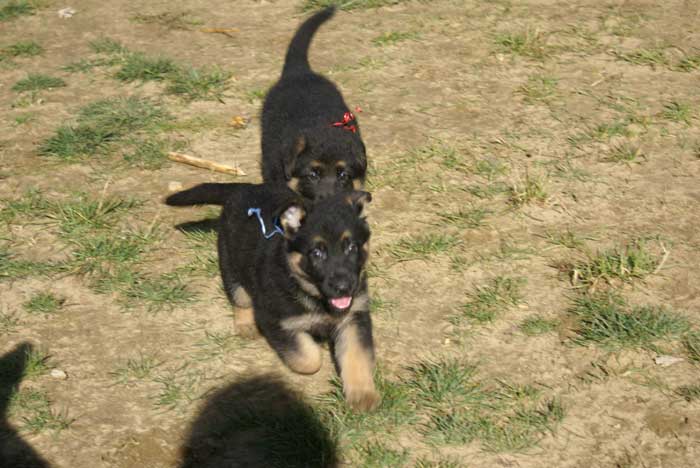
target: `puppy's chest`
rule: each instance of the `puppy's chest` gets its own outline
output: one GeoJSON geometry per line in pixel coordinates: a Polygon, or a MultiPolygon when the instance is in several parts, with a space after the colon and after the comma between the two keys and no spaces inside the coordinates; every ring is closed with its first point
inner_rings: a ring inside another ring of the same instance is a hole
{"type": "Polygon", "coordinates": [[[307,332],[324,337],[328,337],[337,326],[343,321],[345,317],[336,317],[329,314],[322,310],[316,305],[309,300],[298,301],[304,306],[305,313],[282,319],[280,324],[283,329],[292,332],[307,332]]]}

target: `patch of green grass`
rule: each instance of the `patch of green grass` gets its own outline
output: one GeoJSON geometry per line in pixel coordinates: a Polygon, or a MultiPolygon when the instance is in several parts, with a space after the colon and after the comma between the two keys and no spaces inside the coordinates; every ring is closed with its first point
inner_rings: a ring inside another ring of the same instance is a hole
{"type": "Polygon", "coordinates": [[[128,200],[116,197],[102,197],[98,199],[92,198],[85,194],[79,194],[76,198],[70,201],[53,203],[47,216],[57,222],[63,235],[71,237],[80,232],[98,229],[102,229],[112,226],[119,216],[133,208],[139,206],[139,202],[135,200],[128,200]]]}
{"type": "Polygon", "coordinates": [[[458,359],[419,362],[408,369],[411,373],[406,382],[412,389],[419,410],[428,409],[420,432],[426,436],[429,442],[439,445],[462,445],[479,440],[486,450],[500,452],[521,450],[537,444],[543,434],[551,431],[564,418],[564,410],[557,399],[540,399],[540,391],[529,385],[513,385],[499,381],[494,387],[476,379],[476,367],[458,359]]]}
{"type": "Polygon", "coordinates": [[[419,33],[413,32],[408,32],[390,31],[382,34],[372,39],[372,44],[376,46],[381,46],[394,45],[400,42],[417,38],[419,33]]]}
{"type": "Polygon", "coordinates": [[[240,349],[246,345],[246,341],[230,332],[215,332],[205,331],[203,339],[196,344],[198,348],[198,358],[202,360],[208,360],[212,358],[224,356],[236,349],[240,349]]]}
{"type": "Polygon", "coordinates": [[[19,319],[17,319],[15,315],[7,313],[0,312],[0,336],[5,335],[11,334],[15,332],[17,327],[20,323],[19,319]]]}
{"type": "Polygon", "coordinates": [[[34,3],[26,0],[9,0],[4,2],[0,8],[0,21],[7,21],[15,19],[21,16],[33,15],[35,11],[34,3]]]}
{"type": "Polygon", "coordinates": [[[406,1],[408,0],[303,0],[302,7],[302,11],[319,10],[333,5],[343,10],[364,9],[376,8],[384,6],[395,5],[406,1]]]}
{"type": "Polygon", "coordinates": [[[519,326],[519,328],[525,335],[532,336],[540,335],[554,331],[557,329],[559,322],[553,319],[547,319],[539,315],[535,315],[525,319],[519,326]]]}
{"type": "Polygon", "coordinates": [[[484,208],[473,208],[468,210],[464,210],[460,209],[455,212],[441,212],[437,215],[446,223],[463,229],[466,228],[477,228],[483,226],[485,217],[493,212],[484,208]]]}
{"type": "Polygon", "coordinates": [[[389,254],[399,261],[422,260],[428,260],[435,255],[451,251],[456,246],[462,242],[455,236],[447,234],[442,234],[435,233],[424,235],[405,237],[390,247],[389,254]]]}
{"type": "Polygon", "coordinates": [[[584,243],[583,239],[574,232],[569,229],[564,230],[566,231],[552,232],[547,232],[545,236],[547,240],[550,244],[556,245],[564,247],[571,249],[578,249],[583,247],[584,243]]]}
{"type": "Polygon", "coordinates": [[[442,457],[437,460],[433,460],[426,457],[419,457],[414,464],[414,468],[463,468],[467,466],[463,464],[457,458],[449,457],[442,457]]]}
{"type": "Polygon", "coordinates": [[[186,364],[180,368],[172,370],[167,374],[155,378],[154,381],[162,386],[159,392],[154,398],[156,407],[172,410],[184,404],[193,402],[197,398],[195,394],[197,384],[200,378],[195,373],[186,370],[186,364]]]}
{"type": "Polygon", "coordinates": [[[65,87],[66,83],[63,79],[42,74],[34,73],[36,74],[30,74],[13,85],[12,90],[16,92],[22,92],[46,90],[61,87],[65,87]]]}
{"type": "Polygon", "coordinates": [[[151,377],[153,372],[161,363],[155,357],[146,355],[140,354],[138,358],[128,358],[124,365],[116,369],[112,374],[120,384],[127,384],[134,381],[143,380],[151,377]]]}
{"type": "Polygon", "coordinates": [[[474,380],[476,367],[468,364],[458,359],[445,359],[447,360],[422,361],[408,368],[410,376],[406,381],[406,385],[411,388],[420,406],[431,408],[440,408],[459,407],[480,402],[483,398],[481,384],[474,380]]]}
{"type": "Polygon", "coordinates": [[[58,412],[53,409],[48,395],[42,391],[30,388],[26,388],[12,394],[9,404],[10,413],[21,418],[22,422],[20,429],[27,432],[36,433],[46,430],[50,430],[57,432],[68,428],[73,421],[63,412],[58,412]]]}
{"type": "Polygon", "coordinates": [[[53,314],[57,312],[65,303],[66,299],[49,292],[40,292],[33,295],[23,306],[26,311],[30,313],[53,314]]]}
{"type": "Polygon", "coordinates": [[[125,54],[129,52],[127,48],[123,44],[116,40],[107,37],[103,37],[92,41],[89,44],[90,48],[96,53],[101,54],[106,54],[110,55],[117,54],[125,54]]]}
{"type": "Polygon", "coordinates": [[[700,363],[700,331],[693,331],[688,333],[684,336],[682,341],[687,353],[690,360],[697,363],[700,363]]]}
{"type": "MultiPolygon", "coordinates": [[[[102,233],[91,236],[82,236],[71,239],[71,243],[74,247],[71,269],[83,274],[93,273],[104,276],[96,281],[101,284],[105,281],[113,280],[115,276],[111,272],[116,268],[123,268],[127,265],[136,261],[145,251],[145,247],[151,240],[147,235],[126,233],[118,235],[111,233],[102,233]]],[[[119,277],[119,272],[115,277],[119,277]]],[[[100,291],[100,287],[95,287],[100,291]]]]}
{"type": "Polygon", "coordinates": [[[403,160],[413,166],[425,161],[432,161],[439,164],[446,169],[457,169],[465,167],[462,156],[457,148],[440,140],[435,140],[429,144],[412,150],[403,160]]]}
{"type": "Polygon", "coordinates": [[[167,11],[162,13],[152,14],[138,14],[130,18],[134,21],[144,24],[155,24],[170,30],[190,30],[192,26],[198,26],[203,24],[203,21],[192,16],[190,12],[186,11],[167,11]]]}
{"type": "Polygon", "coordinates": [[[406,449],[396,450],[388,447],[387,445],[377,441],[370,441],[360,446],[356,450],[361,460],[361,466],[369,468],[390,468],[406,466],[410,455],[406,449]]]}
{"type": "Polygon", "coordinates": [[[133,97],[127,98],[116,98],[97,101],[83,108],[80,112],[75,125],[60,127],[54,135],[43,142],[39,148],[39,155],[52,156],[67,160],[103,152],[109,144],[117,141],[138,132],[151,130],[172,118],[162,107],[147,100],[133,97]]]}
{"type": "Polygon", "coordinates": [[[50,263],[36,262],[26,260],[18,259],[6,248],[0,247],[0,280],[5,279],[16,279],[45,274],[55,270],[58,266],[50,263]]]}
{"type": "Polygon", "coordinates": [[[416,417],[415,410],[410,398],[410,390],[405,383],[389,380],[386,376],[383,369],[379,368],[375,371],[375,384],[382,399],[378,407],[370,413],[360,413],[348,407],[342,389],[342,383],[339,378],[335,377],[331,380],[332,390],[327,393],[318,397],[320,405],[321,415],[329,428],[333,428],[333,432],[351,440],[361,438],[368,431],[381,431],[385,433],[392,433],[401,425],[414,423],[416,417]]]}
{"type": "Polygon", "coordinates": [[[0,221],[8,222],[12,222],[20,217],[33,217],[42,216],[47,213],[51,206],[50,202],[44,198],[40,191],[36,189],[28,189],[20,198],[9,200],[2,200],[4,205],[0,210],[0,221]]]}
{"type": "Polygon", "coordinates": [[[224,92],[228,87],[232,73],[218,68],[205,69],[187,68],[181,68],[175,73],[170,76],[166,92],[170,94],[178,95],[188,100],[221,100],[224,92]]]}
{"type": "Polygon", "coordinates": [[[510,193],[511,189],[512,188],[501,182],[496,182],[492,183],[476,185],[471,185],[466,188],[466,191],[472,195],[480,199],[491,199],[499,195],[510,193]]]}
{"type": "Polygon", "coordinates": [[[570,270],[572,282],[575,286],[581,286],[594,289],[603,283],[610,283],[615,280],[626,282],[636,279],[642,279],[652,273],[659,264],[659,258],[649,248],[647,243],[642,240],[636,240],[623,247],[600,252],[593,256],[589,256],[588,260],[573,265],[570,270]]]}
{"type": "Polygon", "coordinates": [[[171,310],[177,306],[192,303],[195,299],[196,295],[189,287],[186,281],[178,274],[168,273],[153,277],[144,276],[136,273],[126,274],[122,272],[117,282],[110,286],[118,292],[125,307],[131,307],[136,304],[144,304],[149,312],[158,312],[164,310],[171,310]]]}
{"type": "Polygon", "coordinates": [[[640,146],[629,143],[622,143],[612,147],[610,152],[605,159],[606,161],[615,162],[623,162],[628,163],[636,161],[641,158],[642,159],[646,158],[642,151],[640,146]]]}
{"type": "Polygon", "coordinates": [[[597,294],[599,295],[577,297],[570,311],[579,321],[576,330],[577,336],[572,340],[578,344],[594,343],[614,348],[631,347],[652,348],[655,342],[679,336],[690,328],[688,322],[684,317],[660,307],[644,306],[632,307],[628,306],[622,297],[614,294],[597,294]]]}
{"type": "Polygon", "coordinates": [[[139,81],[162,81],[168,78],[172,74],[178,72],[178,67],[173,60],[165,57],[149,57],[142,53],[132,53],[127,55],[122,64],[120,70],[116,73],[115,77],[121,81],[128,82],[139,81]]]}
{"type": "Polygon", "coordinates": [[[178,142],[173,142],[168,140],[153,138],[136,139],[131,142],[133,150],[124,154],[124,160],[131,166],[147,170],[155,170],[160,169],[168,163],[168,152],[182,149],[182,144],[178,142]]]}
{"type": "Polygon", "coordinates": [[[671,121],[678,122],[682,122],[686,124],[686,125],[690,125],[692,116],[692,112],[691,108],[689,104],[676,101],[672,101],[664,105],[664,110],[662,114],[663,118],[671,121]]]}
{"type": "Polygon", "coordinates": [[[526,103],[534,103],[538,101],[546,101],[555,95],[558,81],[556,78],[540,75],[533,75],[528,78],[527,84],[523,85],[519,88],[519,92],[523,95],[526,103]]]}
{"type": "Polygon", "coordinates": [[[497,177],[506,174],[508,171],[508,166],[497,159],[493,158],[484,158],[476,161],[472,169],[474,174],[484,177],[488,180],[491,181],[497,177]]]}
{"type": "Polygon", "coordinates": [[[378,314],[384,314],[394,309],[398,304],[394,301],[385,300],[375,292],[370,299],[370,311],[373,315],[378,314]]]}
{"type": "Polygon", "coordinates": [[[542,179],[530,176],[529,174],[526,174],[525,178],[512,184],[509,191],[509,203],[515,207],[521,207],[528,204],[537,202],[542,203],[548,199],[548,195],[545,187],[545,183],[542,179]]]}
{"type": "Polygon", "coordinates": [[[25,125],[35,120],[36,120],[36,114],[32,112],[31,112],[15,117],[15,125],[25,125]]]}
{"type": "Polygon", "coordinates": [[[267,94],[268,90],[261,88],[257,88],[249,91],[245,94],[249,103],[253,103],[264,100],[264,99],[267,94]]]}
{"type": "Polygon", "coordinates": [[[696,385],[687,385],[678,387],[675,391],[675,393],[684,399],[689,402],[700,400],[700,385],[694,384],[696,385]]]}
{"type": "Polygon", "coordinates": [[[537,31],[533,31],[528,29],[528,30],[521,32],[498,34],[495,39],[496,44],[501,52],[537,59],[544,59],[549,55],[550,51],[543,34],[537,31]]]}
{"type": "Polygon", "coordinates": [[[700,69],[700,55],[685,55],[679,62],[674,69],[685,72],[690,72],[694,70],[700,69]]]}
{"type": "Polygon", "coordinates": [[[0,57],[29,57],[41,55],[44,51],[44,47],[33,41],[21,41],[0,49],[0,57]]]}
{"type": "Polygon", "coordinates": [[[493,278],[486,286],[478,286],[474,292],[470,293],[470,300],[461,307],[461,311],[453,317],[453,321],[457,323],[466,318],[481,323],[492,322],[505,310],[522,302],[521,290],[525,282],[525,278],[499,277],[493,278]]]}
{"type": "Polygon", "coordinates": [[[47,351],[40,349],[32,349],[27,350],[25,355],[22,359],[24,360],[24,371],[22,377],[29,379],[45,374],[49,370],[48,361],[50,356],[47,351]]]}
{"type": "Polygon", "coordinates": [[[650,66],[653,68],[666,65],[668,62],[664,52],[664,48],[643,48],[629,53],[616,53],[617,58],[619,59],[633,64],[650,66]]]}

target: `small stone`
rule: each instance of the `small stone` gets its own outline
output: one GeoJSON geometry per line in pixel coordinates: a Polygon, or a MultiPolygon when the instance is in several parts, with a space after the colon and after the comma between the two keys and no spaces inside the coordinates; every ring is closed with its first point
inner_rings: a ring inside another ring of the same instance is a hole
{"type": "Polygon", "coordinates": [[[182,190],[183,186],[182,182],[176,181],[170,181],[168,185],[168,189],[170,192],[174,192],[182,190]]]}
{"type": "Polygon", "coordinates": [[[55,379],[63,380],[67,379],[67,374],[63,370],[57,369],[52,369],[50,372],[50,376],[55,379]]]}
{"type": "Polygon", "coordinates": [[[67,7],[62,9],[58,11],[58,16],[61,18],[70,18],[77,13],[77,11],[71,7],[67,7]]]}
{"type": "Polygon", "coordinates": [[[233,127],[239,129],[244,128],[247,126],[247,122],[245,118],[241,116],[233,116],[229,124],[233,127]]]}
{"type": "Polygon", "coordinates": [[[663,367],[667,367],[684,361],[683,358],[667,355],[659,355],[654,358],[654,362],[658,365],[663,367]]]}

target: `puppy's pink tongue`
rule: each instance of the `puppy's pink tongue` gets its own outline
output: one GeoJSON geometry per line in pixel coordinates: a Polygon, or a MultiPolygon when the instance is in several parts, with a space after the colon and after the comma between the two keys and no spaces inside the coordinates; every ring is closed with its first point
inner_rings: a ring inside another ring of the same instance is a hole
{"type": "Polygon", "coordinates": [[[346,308],[349,307],[352,300],[352,296],[348,296],[344,297],[334,298],[330,300],[331,304],[336,308],[341,310],[346,308]]]}

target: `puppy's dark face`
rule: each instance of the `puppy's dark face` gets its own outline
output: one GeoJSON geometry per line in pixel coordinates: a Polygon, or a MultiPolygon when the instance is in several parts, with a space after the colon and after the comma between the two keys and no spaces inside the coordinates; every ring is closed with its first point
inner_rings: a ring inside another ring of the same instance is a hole
{"type": "Polygon", "coordinates": [[[368,257],[370,232],[368,225],[361,215],[364,204],[371,199],[370,193],[354,191],[329,197],[315,204],[299,229],[288,241],[288,261],[294,278],[305,292],[322,300],[332,314],[340,314],[349,310],[356,297],[364,292],[364,284],[361,276],[368,257]]]}
{"type": "Polygon", "coordinates": [[[315,135],[311,137],[299,137],[294,148],[293,157],[288,161],[285,169],[288,174],[288,186],[309,200],[317,201],[337,193],[363,189],[366,171],[366,157],[365,148],[359,136],[343,129],[330,128],[318,131],[323,135],[315,135]]]}

